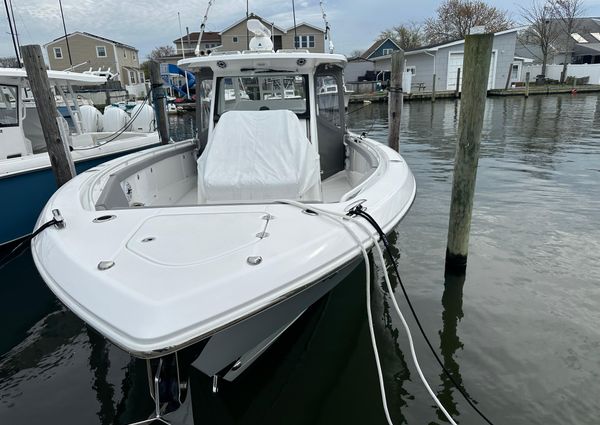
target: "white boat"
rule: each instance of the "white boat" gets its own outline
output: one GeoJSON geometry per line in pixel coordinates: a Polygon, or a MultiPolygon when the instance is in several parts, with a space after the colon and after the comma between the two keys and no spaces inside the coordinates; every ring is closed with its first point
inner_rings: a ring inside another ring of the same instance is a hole
{"type": "MultiPolygon", "coordinates": [[[[323,81],[323,84],[319,88],[318,95],[322,97],[329,97],[333,100],[330,100],[335,103],[336,99],[337,99],[338,87],[334,80],[328,79],[323,81]]],[[[343,91],[344,95],[344,106],[347,110],[349,103],[350,97],[355,91],[348,90],[345,84],[342,84],[343,91]]]]}
{"type": "MultiPolygon", "coordinates": [[[[41,210],[56,188],[42,130],[35,103],[31,96],[25,69],[0,68],[0,196],[12,207],[0,209],[0,220],[11,225],[0,226],[0,251],[6,246],[11,245],[23,236],[30,233],[41,210]]],[[[128,118],[129,128],[111,128],[111,120],[103,117],[96,108],[78,101],[72,86],[98,85],[105,82],[106,78],[82,73],[55,71],[48,71],[48,76],[51,84],[62,99],[62,103],[68,110],[69,124],[64,118],[59,120],[62,137],[67,139],[72,149],[71,154],[79,173],[100,163],[159,143],[158,135],[153,129],[151,114],[147,109],[132,123],[128,118]]]]}
{"type": "MultiPolygon", "coordinates": [[[[214,73],[207,143],[184,142],[139,152],[92,168],[58,190],[39,217],[38,227],[60,214],[65,226],[48,228],[31,242],[36,266],[47,285],[68,308],[112,342],[138,358],[161,358],[193,345],[199,354],[193,365],[209,376],[232,379],[310,306],[339,283],[362,261],[361,248],[342,223],[316,210],[343,215],[358,204],[365,207],[387,233],[405,216],[415,198],[416,184],[408,165],[398,153],[378,142],[346,131],[343,96],[337,97],[337,107],[319,105],[318,88],[324,80],[333,78],[341,89],[344,55],[310,53],[302,50],[272,52],[266,40],[267,48],[256,47],[258,35],[251,44],[256,50],[213,54],[181,60],[178,66],[195,71],[214,73]],[[293,80],[301,86],[293,98],[264,98],[252,88],[274,77],[293,80]]],[[[348,222],[366,249],[372,246],[371,238],[355,224],[348,222]]]]}

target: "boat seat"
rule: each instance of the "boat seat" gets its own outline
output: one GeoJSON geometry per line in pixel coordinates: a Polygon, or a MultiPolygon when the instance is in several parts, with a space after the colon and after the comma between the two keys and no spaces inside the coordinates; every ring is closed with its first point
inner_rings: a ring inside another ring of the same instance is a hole
{"type": "Polygon", "coordinates": [[[300,122],[296,114],[288,110],[268,110],[266,111],[228,111],[221,116],[213,131],[206,148],[198,160],[198,203],[258,202],[285,199],[321,201],[319,156],[315,148],[306,136],[306,128],[300,122]]]}

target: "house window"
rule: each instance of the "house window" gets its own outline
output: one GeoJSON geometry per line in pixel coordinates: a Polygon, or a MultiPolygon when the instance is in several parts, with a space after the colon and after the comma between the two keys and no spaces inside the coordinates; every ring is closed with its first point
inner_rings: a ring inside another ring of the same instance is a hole
{"type": "Polygon", "coordinates": [[[315,46],[315,39],[314,35],[304,35],[302,36],[297,36],[294,38],[295,42],[295,48],[314,48],[315,46]]]}
{"type": "Polygon", "coordinates": [[[518,80],[519,70],[519,65],[515,64],[513,64],[511,70],[511,80],[518,80]]]}
{"type": "Polygon", "coordinates": [[[238,41],[239,41],[237,36],[233,36],[232,39],[233,43],[238,43],[238,41]]]}
{"type": "Polygon", "coordinates": [[[97,57],[101,58],[102,57],[107,57],[106,47],[104,46],[96,46],[97,57]]]}
{"type": "Polygon", "coordinates": [[[406,72],[410,72],[413,75],[417,74],[416,73],[416,66],[407,66],[406,68],[406,72]]]}
{"type": "Polygon", "coordinates": [[[130,84],[136,84],[136,72],[132,71],[129,71],[129,74],[130,84]]]}
{"type": "Polygon", "coordinates": [[[55,59],[61,59],[63,58],[62,49],[60,47],[56,47],[52,50],[54,50],[54,55],[55,59]]]}
{"type": "Polygon", "coordinates": [[[136,53],[134,52],[132,52],[132,56],[133,60],[136,60],[136,53]]]}
{"type": "Polygon", "coordinates": [[[382,55],[391,55],[393,53],[394,49],[383,49],[382,53],[384,54],[382,55]]]}
{"type": "Polygon", "coordinates": [[[584,38],[578,33],[572,33],[571,36],[573,39],[579,43],[587,43],[587,40],[584,38]]]}
{"type": "Polygon", "coordinates": [[[139,81],[140,83],[144,83],[145,81],[144,73],[143,72],[139,72],[139,81]]]}

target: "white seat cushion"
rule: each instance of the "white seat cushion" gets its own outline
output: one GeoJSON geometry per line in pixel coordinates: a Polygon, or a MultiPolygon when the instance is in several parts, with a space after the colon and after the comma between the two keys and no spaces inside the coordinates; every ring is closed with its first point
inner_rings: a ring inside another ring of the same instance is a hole
{"type": "Polygon", "coordinates": [[[241,201],[263,201],[279,199],[291,199],[302,200],[310,191],[312,197],[320,181],[318,153],[306,136],[306,131],[295,114],[287,109],[274,111],[230,111],[223,114],[216,125],[205,150],[198,160],[198,200],[202,203],[217,203],[241,201]]]}

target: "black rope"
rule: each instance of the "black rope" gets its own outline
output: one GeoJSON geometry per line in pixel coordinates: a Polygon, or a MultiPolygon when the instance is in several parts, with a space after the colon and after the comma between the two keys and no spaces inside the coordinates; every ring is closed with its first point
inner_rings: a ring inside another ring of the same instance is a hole
{"type": "MultiPolygon", "coordinates": [[[[478,409],[473,400],[456,380],[444,365],[428,338],[414,308],[403,283],[400,276],[398,265],[393,255],[387,238],[384,232],[374,218],[370,215],[359,205],[351,210],[347,215],[354,216],[358,216],[362,217],[370,223],[375,229],[379,235],[386,249],[388,255],[392,262],[394,271],[411,312],[423,337],[432,353],[445,374],[465,399],[470,406],[477,412],[482,419],[490,425],[494,424],[487,418],[485,414],[478,409]]],[[[394,296],[392,293],[390,296],[394,296]]]]}
{"type": "Polygon", "coordinates": [[[5,256],[0,260],[0,271],[8,264],[12,261],[17,258],[24,253],[27,246],[33,239],[43,231],[49,227],[56,225],[60,225],[62,221],[55,218],[40,226],[36,231],[26,236],[24,240],[22,241],[16,246],[5,256]]]}

